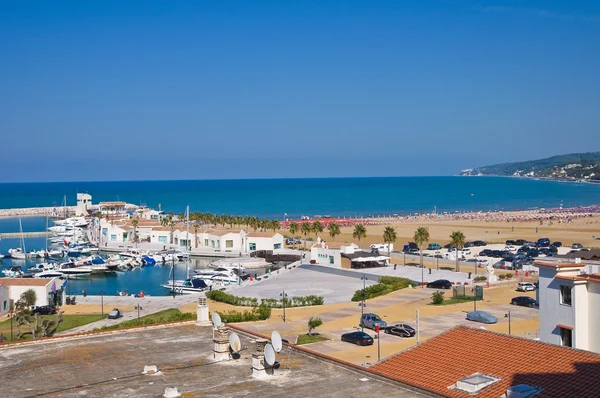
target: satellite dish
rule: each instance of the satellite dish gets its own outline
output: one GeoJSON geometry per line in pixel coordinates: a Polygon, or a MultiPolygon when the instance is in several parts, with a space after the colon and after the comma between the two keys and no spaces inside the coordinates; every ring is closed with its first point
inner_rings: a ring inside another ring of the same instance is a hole
{"type": "Polygon", "coordinates": [[[212,317],[212,322],[214,327],[219,327],[223,324],[220,316],[217,312],[213,312],[212,317]]]}
{"type": "Polygon", "coordinates": [[[269,366],[273,366],[275,363],[275,351],[273,347],[269,342],[265,346],[264,351],[265,361],[269,366]]]}
{"type": "Polygon", "coordinates": [[[273,331],[271,337],[271,343],[274,349],[277,353],[281,351],[282,347],[282,340],[280,335],[277,331],[273,331]]]}
{"type": "Polygon", "coordinates": [[[230,336],[229,340],[230,346],[232,350],[234,353],[238,353],[241,349],[241,342],[239,337],[236,333],[232,333],[230,336]]]}

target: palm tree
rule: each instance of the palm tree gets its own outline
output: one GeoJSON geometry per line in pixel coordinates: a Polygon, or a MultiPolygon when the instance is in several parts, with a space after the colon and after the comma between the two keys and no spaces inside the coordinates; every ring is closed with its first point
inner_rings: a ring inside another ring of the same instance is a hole
{"type": "Polygon", "coordinates": [[[356,224],[354,227],[353,236],[353,238],[357,239],[360,247],[360,240],[367,237],[366,229],[364,225],[360,224],[356,224]]]}
{"type": "Polygon", "coordinates": [[[165,227],[167,226],[169,222],[168,217],[161,217],[160,222],[161,226],[165,227]]]}
{"type": "Polygon", "coordinates": [[[281,227],[279,220],[275,219],[274,219],[270,222],[270,226],[273,231],[274,232],[281,227]]]}
{"type": "Polygon", "coordinates": [[[137,232],[137,228],[139,224],[139,221],[137,217],[132,220],[132,225],[134,229],[134,242],[137,242],[138,240],[137,232]]]}
{"type": "Polygon", "coordinates": [[[304,243],[304,248],[306,248],[306,237],[310,234],[312,233],[312,228],[309,222],[303,222],[301,225],[301,233],[305,236],[304,243]]]}
{"type": "Polygon", "coordinates": [[[173,238],[174,228],[176,224],[175,220],[173,219],[173,215],[171,214],[169,214],[168,219],[168,226],[169,226],[171,230],[170,235],[170,243],[173,244],[173,238]]]}
{"type": "Polygon", "coordinates": [[[395,242],[397,238],[397,236],[395,228],[391,226],[387,226],[384,231],[383,236],[384,243],[388,243],[388,257],[390,257],[390,262],[391,260],[391,244],[395,242]]]}
{"type": "Polygon", "coordinates": [[[296,247],[296,240],[294,235],[295,235],[298,233],[299,229],[299,227],[297,223],[296,222],[292,222],[289,226],[290,234],[291,232],[294,243],[294,250],[296,247]]]}
{"type": "Polygon", "coordinates": [[[430,235],[428,229],[424,227],[419,227],[415,232],[413,238],[415,242],[419,245],[420,255],[420,261],[422,273],[422,277],[421,286],[423,289],[424,285],[424,276],[423,253],[423,244],[429,241],[430,235]]]}
{"type": "Polygon", "coordinates": [[[197,248],[198,246],[198,234],[199,226],[197,222],[196,221],[193,225],[194,235],[194,247],[197,248]]]}
{"type": "Polygon", "coordinates": [[[456,254],[455,252],[456,260],[456,272],[459,272],[459,256],[458,256],[460,249],[464,248],[465,242],[465,235],[460,231],[453,231],[450,236],[450,245],[455,247],[456,249],[456,254]]]}
{"type": "Polygon", "coordinates": [[[315,241],[318,237],[318,234],[322,233],[324,229],[323,225],[318,221],[314,221],[312,225],[312,230],[315,234],[315,241]]]}
{"type": "Polygon", "coordinates": [[[334,240],[335,236],[340,235],[341,233],[339,226],[337,223],[333,222],[334,223],[329,224],[327,228],[330,236],[331,236],[332,240],[334,240]]]}

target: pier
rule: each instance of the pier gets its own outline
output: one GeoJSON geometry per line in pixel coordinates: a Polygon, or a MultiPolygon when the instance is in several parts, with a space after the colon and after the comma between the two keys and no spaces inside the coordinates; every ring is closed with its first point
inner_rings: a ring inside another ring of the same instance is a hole
{"type": "Polygon", "coordinates": [[[45,232],[25,232],[21,233],[21,232],[0,233],[0,239],[17,238],[22,238],[20,237],[27,238],[42,237],[46,237],[52,235],[52,233],[48,231],[43,231],[45,232]]]}

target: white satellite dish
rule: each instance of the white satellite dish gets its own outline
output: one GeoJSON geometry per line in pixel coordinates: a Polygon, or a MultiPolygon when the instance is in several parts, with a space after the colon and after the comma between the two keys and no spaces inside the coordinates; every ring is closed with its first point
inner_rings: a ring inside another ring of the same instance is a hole
{"type": "Polygon", "coordinates": [[[270,343],[267,343],[264,348],[264,351],[265,361],[269,366],[273,366],[275,363],[275,351],[273,347],[270,343]]]}
{"type": "Polygon", "coordinates": [[[238,353],[241,349],[241,342],[239,337],[236,333],[232,333],[230,336],[229,340],[230,346],[232,350],[234,353],[238,353]]]}
{"type": "Polygon", "coordinates": [[[271,343],[274,349],[277,353],[281,351],[282,347],[282,340],[280,335],[277,331],[273,331],[271,337],[271,343]]]}
{"type": "Polygon", "coordinates": [[[217,312],[213,312],[212,317],[212,322],[214,327],[219,327],[223,324],[220,316],[217,312]]]}

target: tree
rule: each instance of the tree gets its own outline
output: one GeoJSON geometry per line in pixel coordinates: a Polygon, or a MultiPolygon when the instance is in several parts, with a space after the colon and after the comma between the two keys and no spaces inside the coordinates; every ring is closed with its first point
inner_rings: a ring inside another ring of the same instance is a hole
{"type": "Polygon", "coordinates": [[[423,244],[429,241],[430,239],[430,234],[428,228],[424,227],[419,227],[415,232],[413,238],[413,239],[419,246],[420,253],[421,267],[423,267],[423,244]]]}
{"type": "Polygon", "coordinates": [[[169,214],[168,218],[167,216],[168,222],[168,226],[171,230],[170,235],[170,243],[173,244],[173,240],[174,228],[176,225],[176,223],[174,219],[172,214],[169,214]]]}
{"type": "Polygon", "coordinates": [[[390,257],[390,262],[391,260],[391,244],[395,242],[397,238],[397,236],[395,228],[391,226],[387,226],[384,231],[383,236],[384,243],[388,243],[388,257],[390,257]]]}
{"type": "Polygon", "coordinates": [[[465,235],[460,231],[453,231],[450,236],[450,245],[455,247],[456,249],[455,258],[456,256],[456,272],[459,272],[459,251],[464,247],[465,243],[465,235]]]}
{"type": "Polygon", "coordinates": [[[36,290],[30,289],[28,290],[27,290],[21,294],[20,299],[22,302],[25,308],[30,308],[34,306],[37,300],[37,295],[35,291],[36,290]]]}
{"type": "Polygon", "coordinates": [[[333,222],[334,223],[329,224],[327,228],[330,236],[331,236],[332,240],[336,237],[334,236],[340,235],[341,233],[339,226],[337,223],[333,222]]]}
{"type": "Polygon", "coordinates": [[[318,234],[322,233],[324,229],[323,225],[318,221],[314,221],[312,225],[312,230],[315,234],[315,239],[319,238],[318,237],[318,234]]]}
{"type": "Polygon", "coordinates": [[[132,225],[134,229],[134,242],[137,242],[138,240],[137,232],[137,228],[139,224],[139,220],[137,217],[132,220],[132,225]]]}
{"type": "Polygon", "coordinates": [[[357,239],[360,247],[360,240],[367,237],[366,228],[361,224],[357,224],[354,226],[353,237],[353,238],[357,239]]]}
{"type": "Polygon", "coordinates": [[[318,317],[311,317],[308,322],[309,333],[307,334],[312,335],[312,331],[323,324],[322,320],[318,317]]]}
{"type": "Polygon", "coordinates": [[[296,235],[299,231],[299,226],[296,222],[292,222],[289,226],[290,232],[294,241],[294,250],[296,247],[296,240],[294,235],[296,235]]]}
{"type": "Polygon", "coordinates": [[[304,246],[306,249],[306,238],[311,232],[312,234],[312,229],[311,225],[307,222],[303,222],[301,225],[301,232],[305,237],[304,242],[304,246]]]}

